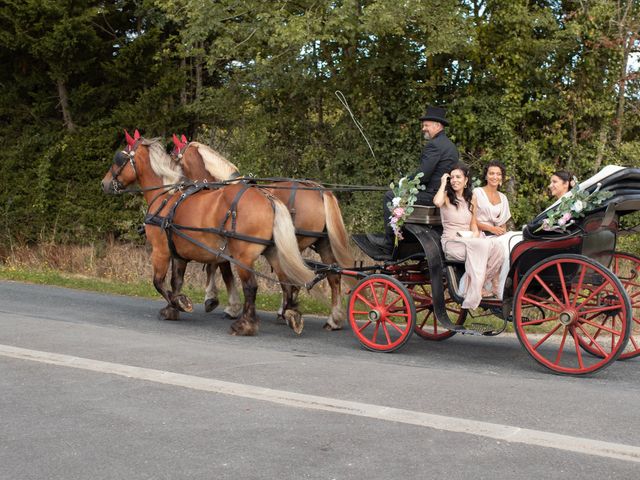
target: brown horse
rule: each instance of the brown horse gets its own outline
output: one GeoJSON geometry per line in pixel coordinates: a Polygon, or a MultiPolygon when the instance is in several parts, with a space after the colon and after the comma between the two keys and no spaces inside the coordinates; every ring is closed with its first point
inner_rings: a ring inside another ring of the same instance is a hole
{"type": "MultiPolygon", "coordinates": [[[[298,250],[294,227],[289,213],[283,203],[258,190],[239,183],[212,190],[203,190],[196,193],[157,190],[158,186],[177,183],[183,175],[157,139],[146,140],[137,134],[133,139],[127,134],[127,147],[115,154],[114,162],[102,181],[102,188],[107,193],[114,193],[137,181],[143,192],[149,208],[145,226],[146,235],[152,247],[153,284],[168,304],[160,313],[164,319],[178,319],[178,311],[191,311],[191,302],[180,292],[187,261],[216,264],[232,260],[241,266],[238,270],[245,298],[241,317],[233,322],[230,333],[236,335],[255,335],[258,329],[258,320],[255,313],[257,283],[252,268],[259,255],[265,255],[281,283],[306,284],[314,277],[313,272],[307,268],[298,250]],[[164,288],[165,278],[172,260],[171,292],[164,288]]],[[[297,334],[302,331],[303,321],[298,310],[289,309],[284,317],[297,334]]]]}
{"type": "MultiPolygon", "coordinates": [[[[288,206],[295,225],[300,252],[311,246],[326,264],[337,264],[348,269],[353,266],[354,260],[348,244],[348,236],[337,200],[333,193],[325,189],[319,184],[309,181],[283,181],[267,185],[263,187],[288,206]]],[[[173,134],[174,147],[173,156],[180,163],[186,178],[197,181],[218,182],[239,177],[238,168],[214,149],[198,142],[188,142],[184,135],[180,138],[173,134]]],[[[333,273],[327,276],[331,289],[332,310],[324,329],[341,329],[346,317],[341,301],[341,292],[340,275],[333,273]]],[[[279,315],[288,309],[297,306],[298,287],[283,285],[283,301],[279,315]]],[[[207,281],[213,282],[212,276],[207,281]]]]}

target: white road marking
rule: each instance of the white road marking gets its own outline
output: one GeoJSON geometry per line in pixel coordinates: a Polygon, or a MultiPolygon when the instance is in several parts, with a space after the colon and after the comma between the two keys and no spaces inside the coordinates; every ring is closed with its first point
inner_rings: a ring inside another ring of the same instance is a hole
{"type": "Polygon", "coordinates": [[[293,407],[332,412],[431,428],[446,431],[487,437],[508,442],[525,444],[640,463],[640,447],[636,446],[595,440],[505,425],[431,414],[421,412],[350,401],[241,384],[201,377],[101,361],[4,345],[0,345],[0,355],[13,358],[91,371],[197,390],[247,398],[293,407]]]}

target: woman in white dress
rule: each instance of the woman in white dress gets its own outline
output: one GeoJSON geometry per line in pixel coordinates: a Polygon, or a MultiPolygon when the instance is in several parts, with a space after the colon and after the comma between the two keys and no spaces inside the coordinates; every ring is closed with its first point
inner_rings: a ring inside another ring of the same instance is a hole
{"type": "Polygon", "coordinates": [[[461,306],[466,309],[473,309],[478,307],[483,297],[495,296],[498,292],[498,279],[504,256],[503,249],[497,242],[490,238],[486,238],[478,229],[473,206],[475,202],[470,187],[468,167],[462,163],[458,163],[449,174],[444,174],[441,179],[441,185],[433,200],[434,205],[440,208],[440,212],[443,228],[441,239],[445,257],[452,260],[465,262],[465,273],[461,284],[465,285],[464,300],[461,306]],[[491,285],[491,292],[483,288],[485,284],[491,285]],[[469,237],[459,236],[463,232],[469,233],[469,237]]]}
{"type": "Polygon", "coordinates": [[[508,224],[511,219],[511,214],[507,197],[498,190],[507,174],[503,163],[495,159],[486,164],[483,175],[486,182],[485,186],[474,189],[473,193],[475,202],[476,220],[479,229],[489,236],[495,236],[495,240],[499,243],[503,251],[504,262],[499,277],[498,298],[502,299],[504,286],[510,266],[509,254],[513,246],[522,240],[522,232],[508,232],[508,224]]]}

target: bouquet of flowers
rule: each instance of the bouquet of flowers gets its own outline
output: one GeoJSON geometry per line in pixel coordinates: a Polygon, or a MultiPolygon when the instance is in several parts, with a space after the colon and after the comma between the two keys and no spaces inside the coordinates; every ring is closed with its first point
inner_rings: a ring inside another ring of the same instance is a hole
{"type": "Polygon", "coordinates": [[[390,221],[390,225],[395,235],[395,245],[398,245],[399,240],[403,239],[402,232],[402,227],[408,217],[413,211],[413,205],[415,204],[419,190],[424,190],[425,186],[420,184],[420,179],[425,175],[421,172],[411,178],[407,177],[403,177],[398,181],[397,185],[393,182],[389,185],[394,195],[393,201],[386,203],[391,212],[390,221]]]}
{"type": "Polygon", "coordinates": [[[613,195],[613,192],[604,191],[600,191],[601,185],[599,182],[596,188],[593,192],[589,193],[585,190],[580,188],[576,179],[574,179],[576,185],[571,191],[561,198],[560,202],[554,209],[549,212],[536,232],[541,230],[550,231],[566,232],[568,227],[574,224],[578,218],[584,217],[586,213],[594,209],[598,206],[605,200],[613,195]]]}

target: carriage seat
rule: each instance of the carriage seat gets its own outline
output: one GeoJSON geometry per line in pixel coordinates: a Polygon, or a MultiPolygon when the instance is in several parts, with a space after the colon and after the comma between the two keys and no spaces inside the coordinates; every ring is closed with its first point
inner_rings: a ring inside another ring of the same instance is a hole
{"type": "Polygon", "coordinates": [[[441,220],[438,208],[434,206],[414,205],[413,207],[413,211],[406,220],[406,223],[426,225],[441,225],[441,220]]]}

